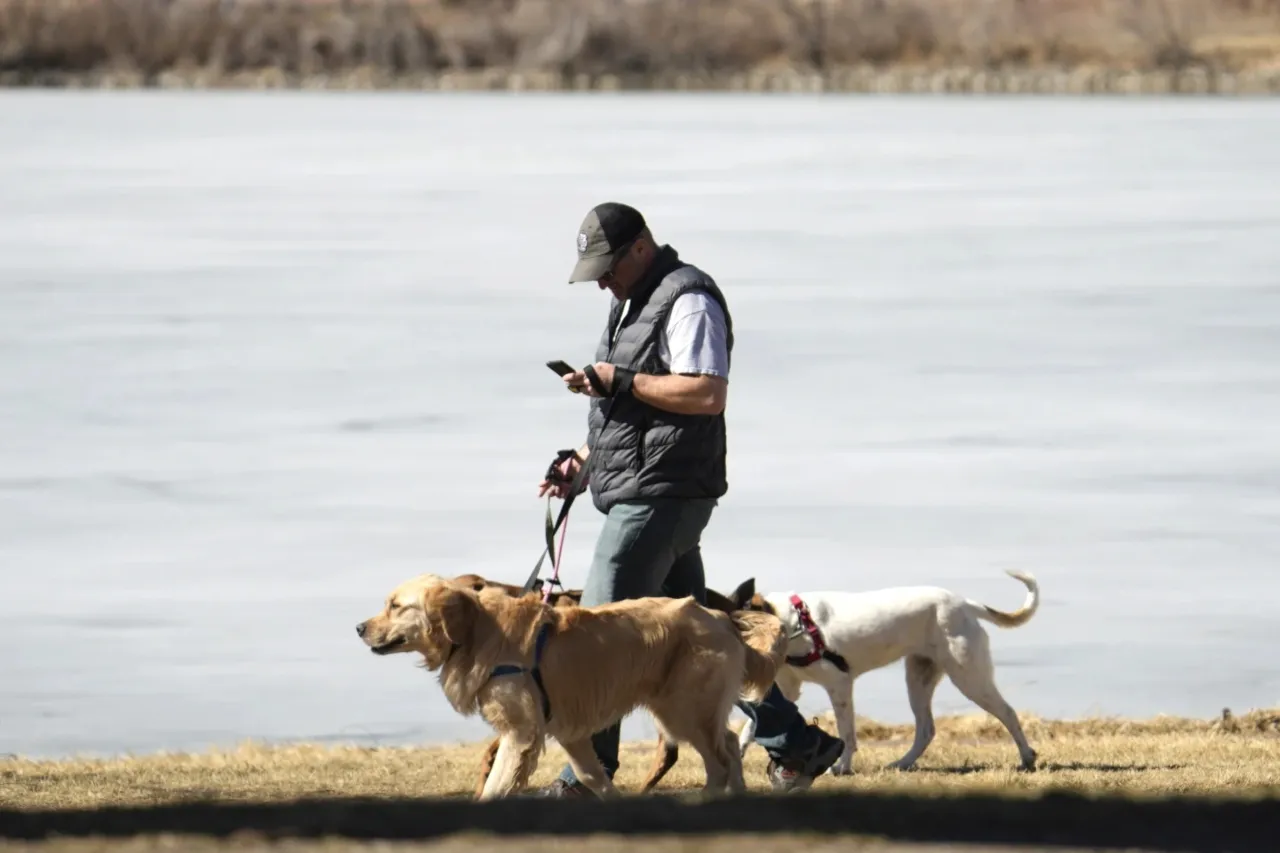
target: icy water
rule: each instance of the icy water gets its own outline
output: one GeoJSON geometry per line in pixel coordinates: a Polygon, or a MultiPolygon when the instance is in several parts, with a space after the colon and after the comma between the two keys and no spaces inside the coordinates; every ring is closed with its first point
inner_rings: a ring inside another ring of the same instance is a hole
{"type": "MultiPolygon", "coordinates": [[[[552,452],[583,438],[584,400],[563,393],[544,360],[589,361],[607,301],[593,286],[567,287],[578,221],[594,202],[620,198],[643,208],[657,234],[717,277],[730,299],[738,331],[730,398],[731,489],[704,538],[710,585],[726,591],[752,575],[764,590],[941,584],[1002,608],[1018,607],[1025,592],[1003,570],[1031,569],[1044,586],[1041,613],[1018,631],[991,629],[1000,685],[1019,711],[1042,714],[1207,715],[1280,701],[1280,371],[1280,113],[1270,101],[400,95],[4,93],[0,111],[0,752],[53,755],[196,749],[253,738],[402,743],[472,739],[487,729],[457,716],[410,657],[374,658],[353,633],[396,582],[423,571],[523,580],[540,552],[544,508],[535,485],[552,452]]],[[[899,664],[858,682],[857,712],[882,720],[910,720],[899,664]]],[[[580,586],[601,519],[584,500],[570,518],[565,577],[580,586]]],[[[944,682],[938,713],[975,710],[944,682]]],[[[634,716],[623,734],[648,735],[648,718],[634,716]]],[[[812,688],[800,702],[808,713],[827,707],[812,688]]]]}

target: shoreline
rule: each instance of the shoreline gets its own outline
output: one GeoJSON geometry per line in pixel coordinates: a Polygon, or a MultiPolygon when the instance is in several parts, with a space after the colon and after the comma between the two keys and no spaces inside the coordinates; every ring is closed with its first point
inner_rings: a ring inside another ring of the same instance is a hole
{"type": "MultiPolygon", "coordinates": [[[[757,850],[793,849],[798,835],[842,841],[834,850],[865,842],[881,853],[924,842],[991,844],[1011,853],[1020,845],[1193,850],[1274,850],[1280,821],[1280,708],[1203,719],[1172,717],[1046,720],[1019,714],[1041,761],[1035,773],[1017,770],[1016,750],[998,722],[981,713],[937,718],[937,737],[912,773],[884,768],[906,748],[912,726],[858,718],[859,741],[852,776],[821,776],[808,791],[785,796],[773,795],[764,779],[764,751],[752,746],[743,762],[748,791],[742,798],[700,800],[705,775],[697,755],[684,748],[670,775],[646,796],[637,790],[656,744],[634,740],[622,743],[618,798],[606,803],[519,797],[490,803],[473,802],[483,742],[407,747],[357,747],[331,744],[243,745],[239,748],[98,760],[0,760],[0,842],[29,841],[45,850],[132,853],[181,845],[214,852],[290,840],[335,852],[375,840],[457,845],[460,850],[546,851],[658,853],[729,853],[747,843],[757,850]]],[[[565,759],[553,741],[539,762],[530,786],[547,784],[565,759]]]]}
{"type": "MultiPolygon", "coordinates": [[[[108,754],[69,754],[37,757],[16,753],[0,753],[0,780],[5,769],[79,767],[102,768],[152,762],[174,762],[189,765],[208,761],[217,762],[237,755],[306,754],[314,756],[362,755],[409,755],[473,756],[476,761],[493,736],[486,734],[474,740],[442,739],[412,744],[371,745],[350,741],[291,739],[266,740],[249,737],[199,750],[181,750],[113,751],[108,754]]],[[[1157,713],[1149,717],[1093,716],[1074,718],[1044,718],[1025,710],[1017,714],[1030,741],[1080,738],[1237,737],[1274,739],[1280,751],[1280,706],[1251,708],[1238,714],[1225,707],[1219,716],[1202,718],[1157,713]]],[[[953,745],[985,745],[1002,752],[1014,748],[1003,725],[988,713],[970,712],[935,716],[935,737],[930,750],[953,745]]],[[[913,741],[914,722],[888,723],[854,714],[859,755],[864,748],[903,750],[913,741]]],[[[623,752],[647,757],[657,742],[649,739],[622,739],[623,752]]],[[[827,711],[806,719],[834,734],[837,726],[833,712],[827,711]]],[[[738,734],[745,721],[736,718],[729,727],[738,734]]],[[[561,750],[552,737],[547,742],[548,753],[561,750]]],[[[695,754],[681,758],[681,764],[698,762],[695,754]]],[[[1012,751],[1008,757],[1012,766],[1017,756],[1012,751]]],[[[763,752],[753,744],[751,752],[763,752]]],[[[1280,766],[1276,782],[1280,790],[1280,766]]]]}
{"type": "Polygon", "coordinates": [[[1280,67],[1239,71],[1201,67],[1178,70],[1133,70],[1110,67],[1030,67],[996,70],[959,66],[938,68],[905,66],[879,68],[863,65],[816,73],[791,70],[762,70],[716,74],[669,73],[647,74],[564,74],[493,69],[436,73],[394,74],[372,65],[328,74],[289,73],[278,69],[227,72],[206,68],[170,69],[147,75],[135,70],[67,71],[0,71],[0,89],[288,91],[579,93],[630,92],[677,93],[945,95],[949,94],[1059,96],[1280,96],[1280,67]]]}

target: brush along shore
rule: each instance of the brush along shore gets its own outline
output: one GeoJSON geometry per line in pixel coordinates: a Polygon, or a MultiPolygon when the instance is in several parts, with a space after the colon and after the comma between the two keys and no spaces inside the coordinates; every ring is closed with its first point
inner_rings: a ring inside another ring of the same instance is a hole
{"type": "Polygon", "coordinates": [[[1263,94],[1280,92],[1280,0],[957,0],[942,4],[925,0],[647,0],[623,3],[582,0],[276,0],[0,0],[0,86],[485,90],[717,90],[765,92],[942,92],[1263,94]]]}

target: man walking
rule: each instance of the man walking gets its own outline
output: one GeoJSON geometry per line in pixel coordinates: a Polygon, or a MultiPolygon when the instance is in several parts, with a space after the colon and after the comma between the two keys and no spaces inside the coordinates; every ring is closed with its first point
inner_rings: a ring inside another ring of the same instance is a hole
{"type": "MultiPolygon", "coordinates": [[[[638,210],[620,203],[603,203],[589,211],[577,234],[578,260],[569,283],[595,281],[614,297],[593,365],[563,377],[567,386],[591,397],[587,441],[577,452],[551,467],[538,492],[563,497],[582,464],[591,458],[587,480],[595,507],[606,516],[583,590],[583,607],[646,596],[693,597],[704,605],[706,600],[700,538],[720,497],[727,493],[725,406],[733,339],[731,315],[723,295],[710,275],[680,259],[671,245],[658,245],[638,210]]],[[[738,706],[757,720],[755,739],[771,756],[768,778],[776,791],[805,789],[841,755],[844,742],[807,723],[775,686],[762,704],[738,706]]],[[[618,768],[620,723],[593,736],[594,749],[611,778],[618,768]]],[[[557,780],[540,794],[547,796],[592,795],[567,765],[557,780]]]]}

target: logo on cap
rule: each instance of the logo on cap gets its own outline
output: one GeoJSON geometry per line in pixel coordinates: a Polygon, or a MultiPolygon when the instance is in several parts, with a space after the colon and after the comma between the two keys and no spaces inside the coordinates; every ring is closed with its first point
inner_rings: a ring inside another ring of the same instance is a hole
{"type": "Polygon", "coordinates": [[[577,236],[577,247],[580,254],[586,251],[588,244],[588,238],[586,232],[579,232],[577,236]]]}

